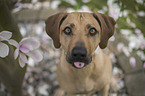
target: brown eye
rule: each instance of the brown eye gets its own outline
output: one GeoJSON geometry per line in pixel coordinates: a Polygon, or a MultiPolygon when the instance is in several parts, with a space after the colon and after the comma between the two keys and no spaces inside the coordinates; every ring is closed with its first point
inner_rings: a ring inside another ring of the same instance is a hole
{"type": "Polygon", "coordinates": [[[94,27],[89,30],[89,34],[92,36],[93,36],[98,32],[94,27]]]}
{"type": "Polygon", "coordinates": [[[90,32],[92,34],[93,34],[97,31],[95,29],[91,29],[90,32]]]}
{"type": "Polygon", "coordinates": [[[66,35],[70,35],[71,33],[72,32],[70,27],[67,27],[63,30],[66,35]]]}

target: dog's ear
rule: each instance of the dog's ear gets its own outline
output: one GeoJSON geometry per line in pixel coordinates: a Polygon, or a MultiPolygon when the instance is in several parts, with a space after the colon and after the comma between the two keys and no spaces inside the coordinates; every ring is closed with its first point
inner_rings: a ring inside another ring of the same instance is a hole
{"type": "Polygon", "coordinates": [[[59,35],[60,37],[60,32],[58,31],[60,31],[59,28],[60,30],[60,26],[65,18],[66,18],[67,14],[66,12],[61,12],[63,13],[58,13],[47,18],[46,22],[45,20],[46,27],[46,31],[49,36],[53,39],[53,43],[55,47],[56,48],[60,48],[61,44],[60,43],[60,39],[59,35]]]}
{"type": "Polygon", "coordinates": [[[108,40],[114,33],[114,28],[116,23],[114,19],[112,17],[96,12],[94,12],[93,15],[97,20],[99,22],[101,29],[101,39],[99,45],[101,49],[103,49],[107,46],[108,40]]]}

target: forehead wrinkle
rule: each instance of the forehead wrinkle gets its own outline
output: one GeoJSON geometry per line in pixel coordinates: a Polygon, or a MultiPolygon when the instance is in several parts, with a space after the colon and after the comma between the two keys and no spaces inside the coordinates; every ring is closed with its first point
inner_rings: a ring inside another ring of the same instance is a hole
{"type": "Polygon", "coordinates": [[[80,24],[81,23],[85,23],[83,22],[87,20],[84,19],[88,18],[89,18],[89,14],[87,13],[80,13],[72,12],[74,13],[70,13],[68,17],[70,18],[71,21],[72,19],[71,23],[76,23],[80,24]],[[86,17],[87,18],[85,18],[85,17],[86,17]]]}
{"type": "Polygon", "coordinates": [[[76,18],[78,23],[81,23],[81,13],[79,13],[78,15],[77,13],[77,18],[76,18]]]}
{"type": "Polygon", "coordinates": [[[82,23],[80,22],[84,21],[84,13],[77,13],[75,14],[71,17],[75,19],[74,20],[78,22],[76,23],[82,23]],[[75,16],[77,18],[74,18],[75,16]]]}
{"type": "Polygon", "coordinates": [[[70,24],[74,24],[74,28],[76,28],[80,30],[84,29],[84,26],[86,28],[88,24],[94,27],[98,27],[96,28],[100,27],[98,23],[92,15],[88,13],[72,13],[74,14],[70,13],[68,16],[67,20],[65,24],[67,25],[70,24]]]}
{"type": "MultiPolygon", "coordinates": [[[[83,32],[87,29],[85,28],[89,28],[87,27],[88,23],[87,19],[89,16],[89,14],[83,13],[76,13],[78,14],[74,14],[72,17],[74,16],[75,17],[74,22],[74,23],[77,27],[76,26],[77,30],[81,30],[83,32]]],[[[90,24],[89,24],[90,26],[92,25],[90,24]]]]}
{"type": "Polygon", "coordinates": [[[80,13],[78,14],[77,14],[75,22],[76,25],[81,27],[85,26],[84,27],[87,25],[83,25],[87,23],[85,20],[86,19],[84,15],[84,13],[80,13]]]}
{"type": "Polygon", "coordinates": [[[84,22],[85,18],[86,13],[85,15],[85,13],[80,13],[79,16],[80,21],[82,24],[84,22]],[[83,21],[83,22],[82,22],[82,21],[83,21]]]}

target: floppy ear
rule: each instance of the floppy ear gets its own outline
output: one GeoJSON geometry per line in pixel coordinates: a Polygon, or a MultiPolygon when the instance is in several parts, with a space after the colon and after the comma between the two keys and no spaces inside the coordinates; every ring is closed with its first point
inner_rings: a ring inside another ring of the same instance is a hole
{"type": "Polygon", "coordinates": [[[101,27],[101,39],[99,45],[101,49],[103,49],[107,46],[108,40],[114,33],[114,28],[116,23],[114,19],[112,17],[96,12],[93,13],[94,16],[98,21],[101,27]]]}
{"type": "Polygon", "coordinates": [[[61,44],[60,43],[60,36],[59,38],[60,34],[59,36],[60,32],[59,33],[60,29],[59,31],[60,28],[59,28],[65,18],[66,18],[67,14],[68,13],[62,12],[62,13],[58,13],[47,18],[46,22],[45,20],[46,27],[46,31],[49,36],[53,39],[53,43],[55,47],[56,48],[60,48],[61,44]]]}

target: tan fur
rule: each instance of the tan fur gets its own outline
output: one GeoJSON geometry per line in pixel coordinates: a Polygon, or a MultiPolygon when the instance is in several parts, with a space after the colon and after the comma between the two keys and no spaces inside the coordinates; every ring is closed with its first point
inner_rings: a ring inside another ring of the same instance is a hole
{"type": "MultiPolygon", "coordinates": [[[[62,23],[59,27],[59,32],[57,32],[58,37],[60,41],[59,42],[52,38],[56,45],[59,44],[62,46],[62,50],[60,58],[60,62],[57,67],[57,77],[59,84],[60,88],[57,92],[56,96],[60,96],[59,92],[63,93],[62,91],[66,92],[68,96],[83,95],[88,95],[88,96],[97,91],[101,91],[102,92],[102,96],[108,96],[108,91],[111,83],[112,75],[112,65],[110,61],[108,56],[100,49],[98,54],[96,55],[95,56],[95,51],[98,46],[101,46],[101,48],[105,48],[107,45],[108,39],[113,35],[115,22],[111,17],[97,13],[80,13],[74,12],[76,13],[72,13],[66,14],[68,13],[61,13],[64,15],[60,18],[62,18],[65,16],[64,20],[57,22],[58,23],[62,23]],[[83,45],[87,50],[88,54],[92,56],[92,62],[85,67],[81,69],[77,69],[70,65],[66,60],[67,52],[71,52],[74,47],[77,46],[83,46],[76,43],[81,41],[85,44],[83,45]],[[63,29],[68,26],[72,26],[69,24],[73,24],[72,30],[73,34],[72,36],[67,36],[69,35],[64,34],[63,29]],[[96,28],[99,33],[98,33],[94,36],[90,36],[88,33],[89,31],[88,24],[91,26],[96,28]],[[106,40],[102,41],[104,37],[106,40]]],[[[51,30],[51,24],[49,21],[53,22],[49,19],[56,18],[57,14],[56,13],[55,17],[53,18],[53,16],[49,17],[46,22],[46,28],[51,30]],[[49,27],[47,25],[50,24],[49,27]]],[[[46,30],[50,37],[52,33],[46,30]]],[[[57,31],[52,31],[54,32],[53,35],[57,31]]],[[[55,22],[57,21],[52,21],[55,22]]]]}

